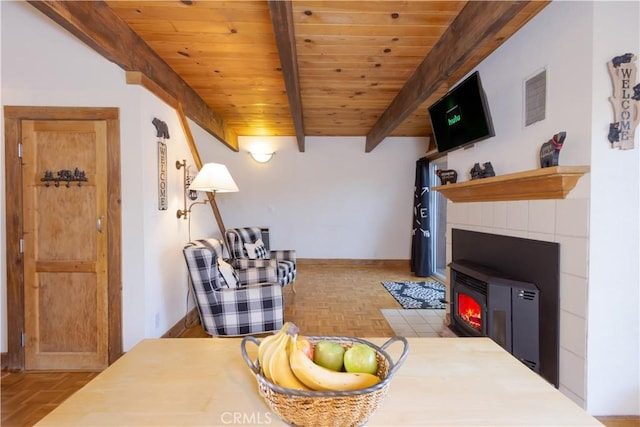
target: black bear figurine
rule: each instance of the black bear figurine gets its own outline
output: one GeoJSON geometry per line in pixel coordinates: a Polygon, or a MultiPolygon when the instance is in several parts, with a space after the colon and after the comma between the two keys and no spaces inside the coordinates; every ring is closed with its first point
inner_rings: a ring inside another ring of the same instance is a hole
{"type": "Polygon", "coordinates": [[[563,144],[566,137],[566,132],[563,131],[554,135],[550,140],[542,144],[540,151],[540,167],[543,168],[555,166],[558,166],[560,149],[561,151],[563,144]]]}
{"type": "Polygon", "coordinates": [[[482,168],[479,163],[475,163],[472,169],[470,170],[471,180],[473,180],[495,176],[495,172],[491,163],[492,162],[487,162],[483,164],[482,168]]]}
{"type": "Polygon", "coordinates": [[[479,164],[480,163],[475,163],[473,167],[470,171],[471,179],[472,180],[480,179],[482,176],[482,169],[479,164]]]}
{"type": "Polygon", "coordinates": [[[454,170],[441,170],[437,169],[435,173],[440,178],[441,184],[441,185],[445,185],[451,183],[456,183],[457,181],[457,172],[454,170]]]}
{"type": "Polygon", "coordinates": [[[492,164],[489,162],[487,162],[483,164],[484,171],[483,169],[483,174],[482,178],[492,177],[496,175],[495,174],[492,164]]]}

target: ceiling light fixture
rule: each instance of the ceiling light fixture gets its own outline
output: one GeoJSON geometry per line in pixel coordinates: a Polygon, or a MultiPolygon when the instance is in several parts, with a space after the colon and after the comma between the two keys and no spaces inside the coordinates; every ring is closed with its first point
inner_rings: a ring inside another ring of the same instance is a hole
{"type": "Polygon", "coordinates": [[[259,163],[264,163],[269,162],[275,153],[276,152],[258,152],[250,151],[249,153],[254,160],[259,163]]]}

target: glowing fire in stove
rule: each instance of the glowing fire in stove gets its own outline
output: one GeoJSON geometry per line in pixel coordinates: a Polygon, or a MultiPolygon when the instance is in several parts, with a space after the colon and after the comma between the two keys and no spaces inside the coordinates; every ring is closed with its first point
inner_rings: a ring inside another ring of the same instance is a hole
{"type": "Polygon", "coordinates": [[[466,294],[460,293],[458,295],[458,313],[461,318],[470,326],[479,331],[482,331],[482,321],[481,308],[479,303],[474,299],[470,296],[466,294]]]}

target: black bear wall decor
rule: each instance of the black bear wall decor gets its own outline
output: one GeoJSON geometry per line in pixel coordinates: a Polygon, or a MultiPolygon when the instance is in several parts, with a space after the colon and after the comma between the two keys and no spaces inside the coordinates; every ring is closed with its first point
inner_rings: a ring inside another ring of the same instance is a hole
{"type": "Polygon", "coordinates": [[[169,139],[170,137],[167,123],[157,118],[153,118],[152,123],[156,129],[156,137],[165,139],[169,139]]]}
{"type": "Polygon", "coordinates": [[[481,168],[480,163],[476,163],[470,171],[471,180],[473,180],[495,176],[495,172],[491,163],[486,161],[481,168]]]}
{"type": "Polygon", "coordinates": [[[542,144],[539,155],[540,157],[540,167],[543,168],[555,166],[558,166],[560,150],[562,149],[566,136],[566,132],[563,131],[556,134],[548,141],[542,144]]]}
{"type": "Polygon", "coordinates": [[[444,185],[457,182],[457,172],[454,170],[441,170],[437,169],[435,173],[440,178],[441,184],[442,185],[444,185]]]}
{"type": "Polygon", "coordinates": [[[616,123],[610,123],[609,126],[608,140],[613,144],[614,143],[620,141],[620,131],[619,127],[620,123],[618,122],[614,122],[616,123]]]}
{"type": "Polygon", "coordinates": [[[625,53],[625,54],[613,57],[611,61],[612,65],[614,68],[618,68],[623,64],[627,64],[631,62],[634,58],[634,54],[632,53],[625,53]]]}

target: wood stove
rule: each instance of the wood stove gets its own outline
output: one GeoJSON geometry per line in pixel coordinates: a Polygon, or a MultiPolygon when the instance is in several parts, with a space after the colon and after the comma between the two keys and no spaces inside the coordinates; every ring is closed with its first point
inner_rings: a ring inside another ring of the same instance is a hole
{"type": "Polygon", "coordinates": [[[535,372],[540,372],[539,343],[539,291],[534,284],[507,279],[502,273],[469,262],[459,261],[450,263],[451,273],[451,292],[452,296],[450,328],[459,336],[488,336],[535,372]]]}
{"type": "Polygon", "coordinates": [[[457,263],[450,263],[451,273],[451,321],[450,328],[459,336],[487,336],[487,283],[463,272],[462,274],[463,266],[457,263]]]}
{"type": "Polygon", "coordinates": [[[451,331],[462,336],[487,336],[491,338],[556,387],[559,383],[559,243],[550,242],[456,229],[452,229],[452,256],[450,281],[451,331]]]}

